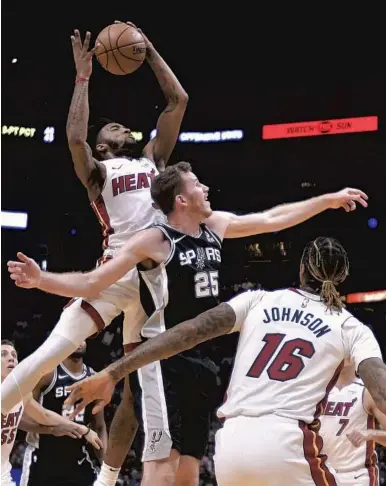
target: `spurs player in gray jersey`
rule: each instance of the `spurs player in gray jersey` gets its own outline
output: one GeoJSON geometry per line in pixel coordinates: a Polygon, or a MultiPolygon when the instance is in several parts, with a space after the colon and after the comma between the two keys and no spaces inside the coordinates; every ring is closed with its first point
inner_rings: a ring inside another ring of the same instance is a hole
{"type": "MultiPolygon", "coordinates": [[[[355,200],[366,207],[367,196],[359,190],[348,189],[335,193],[292,204],[280,205],[265,212],[240,216],[218,211],[212,212],[208,198],[208,187],[200,183],[187,162],[181,162],[168,168],[154,179],[151,190],[153,199],[168,217],[168,225],[155,225],[134,235],[110,262],[89,273],[55,274],[41,271],[33,260],[19,254],[23,262],[8,262],[11,276],[19,286],[27,288],[37,287],[45,291],[67,296],[82,295],[96,295],[118,280],[137,264],[141,264],[141,285],[145,282],[154,302],[146,308],[157,308],[158,315],[167,317],[169,325],[174,325],[181,319],[192,317],[204,309],[215,306],[219,287],[219,266],[221,262],[221,242],[223,238],[239,238],[255,234],[274,231],[298,224],[330,207],[337,208],[342,206],[349,210],[355,208],[355,200]],[[161,293],[153,292],[151,288],[157,273],[160,277],[161,293]],[[181,285],[175,284],[179,277],[181,285]]],[[[198,485],[199,461],[206,444],[203,426],[199,442],[196,437],[185,437],[196,431],[179,425],[173,428],[175,433],[183,435],[180,450],[177,443],[180,437],[174,437],[163,413],[164,428],[162,440],[173,439],[156,451],[157,455],[145,456],[143,485],[173,484],[177,477],[184,485],[198,485]],[[190,441],[190,448],[185,446],[190,441]]],[[[156,430],[147,430],[147,437],[159,437],[160,430],[158,426],[156,430]]],[[[155,311],[146,324],[146,329],[151,328],[150,321],[155,320],[155,311]]],[[[156,333],[161,332],[166,323],[162,326],[155,326],[156,333]]],[[[165,404],[162,396],[159,403],[162,409],[165,404]]],[[[153,337],[143,331],[143,337],[153,337]]],[[[178,368],[179,377],[185,373],[178,368]]]]}
{"type": "MultiPolygon", "coordinates": [[[[90,35],[87,31],[83,45],[79,31],[75,30],[72,42],[76,73],[75,86],[67,123],[67,136],[76,174],[86,189],[92,206],[103,228],[104,242],[104,253],[100,264],[114,257],[114,253],[136,232],[156,222],[163,221],[162,212],[154,208],[150,193],[150,185],[153,178],[165,168],[176,142],[188,100],[188,96],[171,70],[144,34],[147,50],[146,59],[153,71],[167,100],[167,106],[160,115],[157,124],[157,134],[141,151],[129,129],[119,123],[108,123],[102,127],[97,135],[94,150],[99,160],[93,157],[91,149],[87,142],[89,114],[88,85],[92,70],[92,60],[94,49],[89,50],[90,35]]],[[[42,376],[54,370],[58,364],[69,356],[86,338],[107,326],[121,312],[125,312],[124,329],[124,346],[139,340],[138,330],[146,319],[138,297],[138,276],[135,270],[110,287],[97,299],[77,299],[64,310],[59,322],[44,345],[19,365],[4,383],[2,389],[2,407],[8,411],[26,394],[32,390],[42,376]]],[[[110,440],[100,475],[102,484],[114,486],[120,469],[137,429],[129,387],[125,386],[124,397],[110,428],[110,440]]]]}

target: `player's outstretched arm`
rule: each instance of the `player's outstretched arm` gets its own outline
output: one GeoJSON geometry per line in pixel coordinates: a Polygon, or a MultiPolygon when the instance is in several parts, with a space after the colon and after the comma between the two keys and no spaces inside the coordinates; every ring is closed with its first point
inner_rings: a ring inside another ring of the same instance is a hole
{"type": "Polygon", "coordinates": [[[354,430],[347,434],[347,437],[354,446],[358,447],[365,442],[370,441],[374,441],[383,446],[386,446],[386,431],[382,430],[354,430]]]}
{"type": "Polygon", "coordinates": [[[380,358],[374,357],[363,360],[359,365],[358,372],[374,403],[375,409],[381,413],[386,415],[386,366],[380,358]]]}
{"type": "Polygon", "coordinates": [[[138,29],[144,37],[147,49],[146,58],[158,81],[167,101],[167,106],[160,115],[157,124],[157,134],[146,146],[143,153],[147,157],[154,161],[159,170],[163,170],[168,162],[168,161],[177,141],[181,125],[188,101],[188,95],[173,72],[148,39],[140,29],[138,29]]]}
{"type": "Polygon", "coordinates": [[[129,354],[95,375],[69,387],[72,392],[64,403],[75,406],[72,416],[74,416],[86,407],[89,403],[97,401],[92,413],[99,413],[110,401],[116,384],[128,374],[152,362],[168,358],[185,350],[190,349],[200,343],[230,332],[234,327],[236,320],[236,315],[231,305],[223,303],[218,306],[201,314],[195,318],[184,322],[165,332],[147,341],[139,346],[129,354]]]}
{"type": "Polygon", "coordinates": [[[11,278],[17,286],[24,288],[37,288],[43,291],[67,297],[87,297],[92,298],[121,278],[138,263],[150,259],[159,263],[164,260],[169,251],[170,244],[164,239],[160,230],[152,228],[137,233],[119,250],[114,258],[90,272],[79,272],[59,273],[43,272],[34,260],[19,252],[17,255],[20,261],[8,261],[8,270],[11,278]]]}
{"type": "Polygon", "coordinates": [[[95,49],[95,47],[89,51],[90,35],[88,31],[82,45],[82,43],[79,31],[75,29],[74,34],[71,38],[74,58],[77,74],[75,84],[74,91],[68,116],[66,129],[68,142],[72,157],[76,174],[88,191],[89,198],[93,201],[99,196],[105,177],[105,171],[103,165],[98,163],[93,157],[91,149],[87,143],[87,139],[89,115],[88,86],[89,81],[92,71],[92,59],[95,49]]]}
{"type": "MultiPolygon", "coordinates": [[[[34,420],[40,424],[48,426],[65,428],[66,431],[70,430],[74,431],[74,434],[77,438],[79,436],[85,438],[94,448],[98,450],[103,447],[101,440],[95,432],[83,425],[74,422],[54,412],[43,407],[32,398],[31,394],[25,401],[25,413],[34,420]]],[[[67,433],[61,435],[68,435],[67,433]]]]}
{"type": "Polygon", "coordinates": [[[367,201],[368,197],[365,193],[358,189],[347,188],[337,192],[320,196],[303,201],[292,203],[279,205],[267,211],[240,216],[234,215],[230,213],[215,212],[206,222],[210,228],[214,231],[222,238],[239,238],[264,233],[279,231],[294,226],[303,222],[328,209],[337,209],[342,207],[348,212],[356,210],[356,202],[367,208],[367,201]]]}
{"type": "MultiPolygon", "coordinates": [[[[369,429],[367,430],[354,430],[347,434],[348,438],[354,446],[359,447],[363,442],[370,441],[375,441],[381,445],[386,446],[386,430],[369,429]]],[[[374,416],[383,429],[386,429],[386,415],[379,410],[370,394],[366,388],[363,395],[363,404],[364,408],[369,414],[374,416]]]]}

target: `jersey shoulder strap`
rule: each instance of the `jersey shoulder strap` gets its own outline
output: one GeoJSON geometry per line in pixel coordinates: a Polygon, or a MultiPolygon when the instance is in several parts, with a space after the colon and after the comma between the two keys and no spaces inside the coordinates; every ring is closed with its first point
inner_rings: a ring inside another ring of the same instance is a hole
{"type": "Polygon", "coordinates": [[[202,222],[200,225],[201,230],[206,237],[207,241],[211,243],[217,243],[217,245],[218,245],[220,249],[222,246],[222,242],[218,235],[212,230],[208,228],[206,224],[202,222]]]}
{"type": "Polygon", "coordinates": [[[45,395],[47,395],[52,389],[55,385],[57,381],[58,375],[58,367],[56,367],[53,373],[52,379],[51,380],[49,384],[41,390],[40,395],[40,400],[42,401],[45,395]]]}

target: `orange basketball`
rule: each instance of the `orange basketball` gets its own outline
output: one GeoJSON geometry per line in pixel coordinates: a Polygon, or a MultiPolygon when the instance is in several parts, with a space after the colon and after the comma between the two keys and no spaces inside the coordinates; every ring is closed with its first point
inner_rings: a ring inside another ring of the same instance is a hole
{"type": "Polygon", "coordinates": [[[98,36],[96,42],[100,44],[96,50],[95,54],[100,64],[109,72],[116,75],[123,75],[131,73],[135,71],[140,67],[144,60],[146,55],[146,46],[142,35],[135,27],[122,23],[110,25],[101,31],[98,36]]]}

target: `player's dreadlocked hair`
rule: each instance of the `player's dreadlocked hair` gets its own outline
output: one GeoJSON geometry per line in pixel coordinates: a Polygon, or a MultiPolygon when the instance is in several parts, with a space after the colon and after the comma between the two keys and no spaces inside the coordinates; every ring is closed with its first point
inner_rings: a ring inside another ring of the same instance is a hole
{"type": "Polygon", "coordinates": [[[307,245],[303,253],[301,261],[305,268],[305,278],[307,283],[314,289],[320,292],[322,300],[330,311],[341,311],[344,306],[343,302],[336,288],[336,286],[343,282],[349,273],[349,263],[346,252],[342,245],[334,238],[326,237],[318,237],[307,245]]]}

